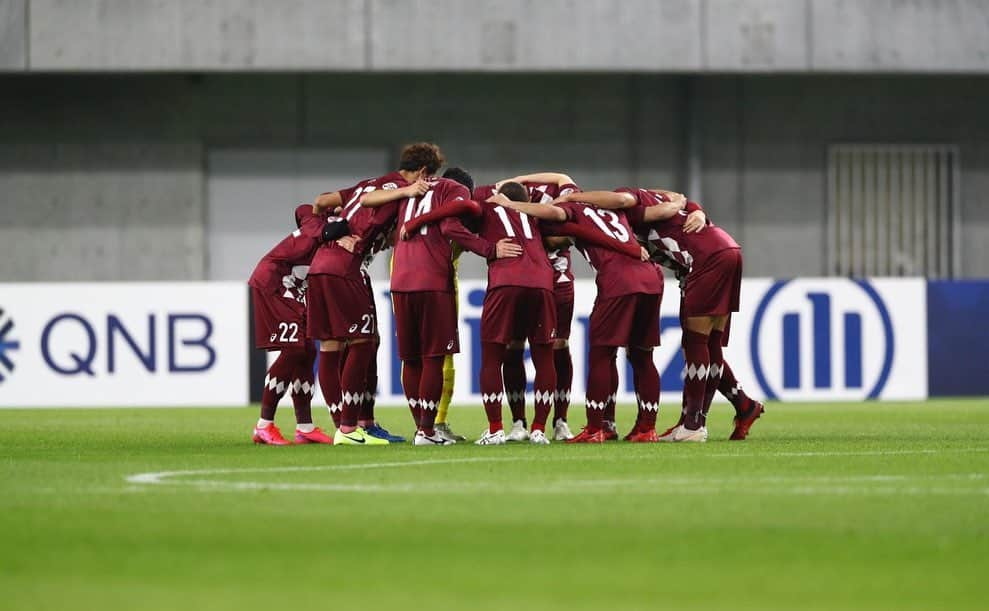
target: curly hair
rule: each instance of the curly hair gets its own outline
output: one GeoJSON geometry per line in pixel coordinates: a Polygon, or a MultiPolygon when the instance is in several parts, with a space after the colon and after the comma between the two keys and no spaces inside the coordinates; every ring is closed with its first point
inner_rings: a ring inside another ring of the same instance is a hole
{"type": "Polygon", "coordinates": [[[399,169],[412,172],[417,171],[425,167],[428,175],[432,175],[436,173],[446,160],[437,144],[426,142],[419,142],[405,146],[401,152],[399,169]]]}

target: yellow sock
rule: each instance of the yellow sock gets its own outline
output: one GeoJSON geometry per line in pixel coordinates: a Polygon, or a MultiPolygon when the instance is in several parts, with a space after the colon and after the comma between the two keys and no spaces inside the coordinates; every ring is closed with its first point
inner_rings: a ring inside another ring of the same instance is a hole
{"type": "Polygon", "coordinates": [[[441,424],[447,422],[447,416],[453,393],[454,387],[455,373],[453,355],[446,355],[444,359],[443,370],[443,387],[435,421],[441,424]]]}

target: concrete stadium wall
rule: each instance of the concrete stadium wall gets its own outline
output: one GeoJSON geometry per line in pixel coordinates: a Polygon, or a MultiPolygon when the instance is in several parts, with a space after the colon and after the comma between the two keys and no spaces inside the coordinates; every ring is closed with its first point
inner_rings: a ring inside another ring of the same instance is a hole
{"type": "MultiPolygon", "coordinates": [[[[902,77],[744,76],[688,77],[636,75],[288,75],[0,76],[0,280],[195,280],[209,277],[209,153],[218,150],[396,150],[404,141],[429,138],[442,144],[451,162],[470,168],[481,182],[525,171],[556,168],[570,172],[587,188],[610,188],[621,185],[664,186],[697,192],[715,220],[732,232],[746,248],[746,274],[756,276],[824,275],[825,150],[833,142],[948,142],[960,146],[962,173],[962,271],[965,276],[989,277],[989,115],[989,79],[973,77],[902,77]]],[[[483,274],[481,262],[473,261],[465,267],[467,277],[483,274]]],[[[291,207],[295,201],[267,203],[291,207]]]]}
{"type": "Polygon", "coordinates": [[[0,0],[0,71],[178,71],[365,70],[574,71],[598,70],[708,72],[989,72],[989,4],[978,0],[585,0],[506,0],[475,2],[454,0],[223,0],[0,0]]]}

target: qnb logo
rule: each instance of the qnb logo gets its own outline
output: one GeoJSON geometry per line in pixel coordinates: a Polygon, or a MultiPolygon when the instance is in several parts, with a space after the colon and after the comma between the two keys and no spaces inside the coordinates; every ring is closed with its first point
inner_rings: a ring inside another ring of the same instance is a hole
{"type": "Polygon", "coordinates": [[[753,321],[750,350],[755,377],[768,399],[839,399],[856,400],[878,397],[887,383],[893,363],[894,337],[890,315],[881,297],[871,285],[864,281],[849,280],[842,282],[814,280],[777,281],[767,292],[758,306],[753,321]]]}
{"type": "Polygon", "coordinates": [[[12,320],[6,316],[4,310],[0,307],[0,384],[6,379],[5,373],[9,375],[15,369],[15,365],[11,357],[11,352],[19,350],[21,343],[12,337],[12,333],[14,325],[12,320]]]}

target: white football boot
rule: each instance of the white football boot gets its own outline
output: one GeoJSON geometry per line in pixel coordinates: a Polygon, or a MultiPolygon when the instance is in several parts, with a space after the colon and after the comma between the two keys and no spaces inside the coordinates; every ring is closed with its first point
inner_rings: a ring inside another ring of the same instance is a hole
{"type": "Polygon", "coordinates": [[[511,431],[506,435],[506,441],[513,442],[523,442],[529,440],[529,433],[526,428],[524,420],[517,420],[513,422],[511,431]]]}
{"type": "Polygon", "coordinates": [[[436,430],[432,436],[427,436],[423,430],[418,430],[413,441],[413,446],[426,446],[453,445],[457,441],[453,441],[443,436],[436,430]]]}
{"type": "Polygon", "coordinates": [[[436,433],[440,435],[449,441],[456,442],[467,441],[464,436],[456,434],[450,427],[448,423],[436,423],[434,428],[435,428],[436,433]]]}
{"type": "Polygon", "coordinates": [[[569,428],[568,424],[565,420],[559,419],[554,425],[554,434],[553,439],[557,441],[565,441],[573,438],[574,436],[569,428]]]}
{"type": "Polygon", "coordinates": [[[542,430],[534,430],[530,433],[528,442],[531,444],[538,445],[548,445],[551,443],[550,441],[542,430]]]}
{"type": "Polygon", "coordinates": [[[475,445],[504,445],[506,442],[506,437],[504,431],[500,430],[495,433],[492,433],[486,428],[479,439],[475,441],[475,445]]]}
{"type": "Polygon", "coordinates": [[[703,443],[707,441],[708,437],[708,433],[706,426],[696,430],[690,430],[681,424],[671,429],[665,434],[658,438],[660,442],[696,442],[703,443]]]}

